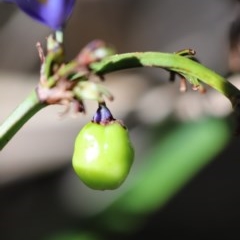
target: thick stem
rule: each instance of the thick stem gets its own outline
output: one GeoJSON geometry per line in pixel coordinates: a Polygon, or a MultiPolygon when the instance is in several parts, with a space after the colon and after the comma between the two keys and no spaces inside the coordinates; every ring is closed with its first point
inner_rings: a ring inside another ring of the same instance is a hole
{"type": "MultiPolygon", "coordinates": [[[[134,53],[128,53],[109,56],[98,62],[92,63],[89,67],[90,71],[101,76],[102,75],[119,70],[141,67],[156,67],[174,71],[184,76],[188,76],[196,78],[210,86],[227,97],[231,102],[234,107],[239,106],[240,92],[238,88],[237,88],[218,74],[197,62],[194,61],[186,57],[175,54],[152,52],[138,52],[134,53]]],[[[0,127],[0,151],[21,127],[36,113],[45,106],[39,99],[35,91],[33,91],[6,120],[0,127]]],[[[69,73],[76,71],[77,61],[73,60],[60,69],[58,73],[58,76],[62,77],[69,73]]],[[[83,71],[78,72],[78,77],[88,77],[89,72],[83,71]]],[[[54,75],[51,79],[54,86],[55,80],[54,75]]]]}
{"type": "Polygon", "coordinates": [[[36,91],[32,91],[28,97],[20,104],[10,116],[6,119],[2,125],[0,125],[0,150],[2,150],[5,146],[12,138],[30,118],[34,115],[41,109],[45,106],[47,106],[42,103],[41,103],[37,95],[36,91]]]}
{"type": "Polygon", "coordinates": [[[93,71],[97,74],[102,75],[112,72],[131,68],[144,67],[156,67],[168,69],[184,75],[192,76],[198,79],[216,90],[224,95],[230,100],[233,105],[239,100],[240,92],[238,88],[237,88],[225,79],[218,74],[199,63],[190,59],[186,57],[175,54],[156,52],[137,52],[135,53],[129,53],[114,55],[106,58],[99,62],[94,63],[90,66],[93,71]]]}

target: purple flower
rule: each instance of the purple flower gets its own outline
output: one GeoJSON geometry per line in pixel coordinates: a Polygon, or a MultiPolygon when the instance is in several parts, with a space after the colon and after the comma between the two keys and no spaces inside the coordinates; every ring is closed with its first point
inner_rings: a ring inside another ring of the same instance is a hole
{"type": "Polygon", "coordinates": [[[51,28],[55,30],[61,29],[66,21],[69,17],[70,16],[74,6],[75,2],[75,0],[0,0],[1,3],[1,1],[10,3],[14,3],[23,11],[34,19],[37,20],[51,28]]]}

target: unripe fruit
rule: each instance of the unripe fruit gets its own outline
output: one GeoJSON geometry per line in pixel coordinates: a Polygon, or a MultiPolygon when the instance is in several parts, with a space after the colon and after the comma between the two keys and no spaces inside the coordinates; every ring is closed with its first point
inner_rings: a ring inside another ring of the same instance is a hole
{"type": "Polygon", "coordinates": [[[124,182],[130,170],[134,156],[134,151],[129,137],[128,130],[119,121],[114,119],[108,109],[104,105],[100,105],[99,109],[93,118],[93,121],[85,125],[79,133],[76,139],[72,163],[75,171],[81,180],[88,186],[93,189],[103,190],[110,189],[116,189],[124,182]]]}

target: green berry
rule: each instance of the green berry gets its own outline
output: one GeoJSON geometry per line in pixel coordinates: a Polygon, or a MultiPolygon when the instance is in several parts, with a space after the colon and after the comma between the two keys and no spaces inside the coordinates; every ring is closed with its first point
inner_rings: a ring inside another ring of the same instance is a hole
{"type": "Polygon", "coordinates": [[[106,110],[108,110],[105,106],[101,106],[101,108],[96,114],[100,112],[103,117],[99,123],[94,120],[98,119],[95,114],[92,122],[90,122],[83,127],[76,138],[74,152],[72,162],[74,170],[82,181],[90,188],[99,190],[114,189],[118,188],[124,181],[128,175],[134,158],[134,151],[129,136],[128,130],[118,121],[114,119],[107,114],[108,121],[106,121],[106,110]],[[102,114],[103,110],[105,114],[102,114]]]}

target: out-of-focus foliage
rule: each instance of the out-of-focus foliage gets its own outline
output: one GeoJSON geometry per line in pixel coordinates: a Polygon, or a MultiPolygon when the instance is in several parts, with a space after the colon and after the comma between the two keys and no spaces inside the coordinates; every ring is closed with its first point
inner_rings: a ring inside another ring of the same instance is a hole
{"type": "MultiPolygon", "coordinates": [[[[100,231],[115,236],[129,234],[140,228],[144,223],[148,216],[154,212],[159,210],[196,175],[199,171],[213,160],[224,148],[228,143],[232,135],[233,125],[230,118],[219,118],[207,117],[194,121],[190,121],[183,123],[172,121],[156,126],[149,130],[151,136],[151,146],[143,159],[142,165],[137,172],[134,178],[129,181],[127,187],[116,200],[100,213],[84,220],[90,223],[88,226],[89,231],[96,232],[100,231]]],[[[74,240],[75,238],[69,235],[69,240],[74,240]]],[[[81,240],[85,238],[78,237],[81,240]]],[[[79,225],[80,230],[82,225],[79,225]]]]}

